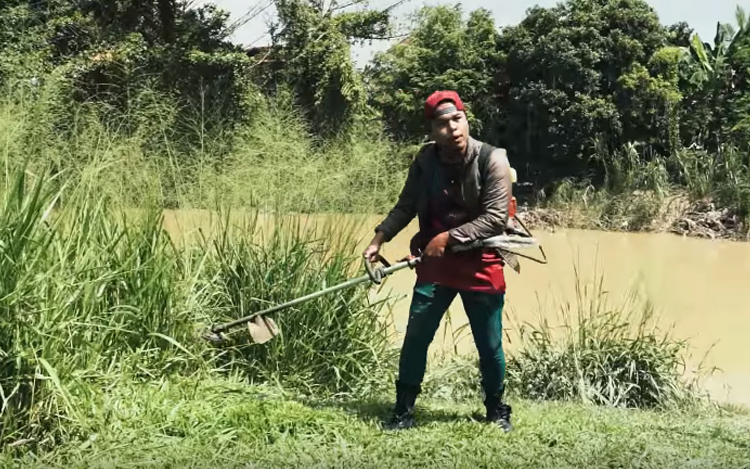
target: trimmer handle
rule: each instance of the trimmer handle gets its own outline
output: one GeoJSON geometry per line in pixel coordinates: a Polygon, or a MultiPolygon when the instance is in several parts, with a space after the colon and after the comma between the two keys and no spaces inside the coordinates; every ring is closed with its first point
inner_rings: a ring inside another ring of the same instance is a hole
{"type": "MultiPolygon", "coordinates": [[[[372,282],[376,284],[381,284],[385,276],[382,268],[375,268],[373,263],[367,258],[365,258],[364,261],[366,271],[372,282]]],[[[387,268],[392,265],[381,255],[377,254],[376,262],[380,262],[387,268]]]]}

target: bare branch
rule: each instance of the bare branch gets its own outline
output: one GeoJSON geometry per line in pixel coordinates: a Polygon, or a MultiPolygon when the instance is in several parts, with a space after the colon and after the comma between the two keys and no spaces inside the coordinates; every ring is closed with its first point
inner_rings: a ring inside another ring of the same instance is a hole
{"type": "Polygon", "coordinates": [[[223,33],[226,38],[243,26],[254,19],[273,5],[273,0],[268,0],[264,6],[260,0],[244,14],[224,29],[223,33]]]}
{"type": "MultiPolygon", "coordinates": [[[[368,0],[354,0],[338,7],[330,9],[332,11],[336,11],[340,10],[366,2],[368,0]]],[[[412,0],[399,0],[382,10],[383,12],[387,12],[407,2],[412,0]]]]}
{"type": "Polygon", "coordinates": [[[354,0],[350,2],[343,5],[341,5],[331,9],[332,12],[342,10],[351,6],[357,5],[363,3],[364,3],[368,0],[354,0]]]}
{"type": "Polygon", "coordinates": [[[409,34],[397,34],[399,35],[385,36],[358,36],[354,39],[359,40],[382,40],[401,39],[405,38],[409,36],[409,34]]]}
{"type": "Polygon", "coordinates": [[[411,0],[398,0],[397,2],[391,5],[382,11],[387,12],[388,12],[405,3],[411,0]]]}

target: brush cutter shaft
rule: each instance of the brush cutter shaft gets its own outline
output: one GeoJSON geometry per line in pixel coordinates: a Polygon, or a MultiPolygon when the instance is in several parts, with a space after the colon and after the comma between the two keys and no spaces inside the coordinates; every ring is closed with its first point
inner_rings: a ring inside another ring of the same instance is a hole
{"type": "Polygon", "coordinates": [[[370,263],[366,262],[368,274],[355,278],[334,286],[307,295],[285,303],[267,309],[222,325],[213,328],[212,332],[216,333],[246,323],[258,316],[268,314],[312,300],[325,295],[352,287],[367,282],[374,281],[373,277],[382,281],[382,279],[394,272],[409,267],[413,267],[419,260],[419,258],[412,259],[400,262],[390,266],[385,259],[380,258],[386,265],[386,267],[379,267],[373,270],[370,263]]]}
{"type": "MultiPolygon", "coordinates": [[[[384,265],[376,268],[369,260],[365,259],[365,266],[367,274],[328,288],[264,310],[228,323],[214,327],[211,332],[216,334],[239,325],[247,323],[256,317],[268,314],[306,302],[322,296],[368,282],[372,282],[376,284],[381,284],[383,279],[393,273],[408,267],[413,268],[421,261],[422,257],[412,257],[392,265],[379,254],[376,259],[384,265]]],[[[514,248],[525,248],[538,246],[538,241],[529,235],[520,234],[511,236],[501,235],[461,245],[451,247],[450,251],[459,252],[477,249],[495,249],[508,250],[514,248]]]]}

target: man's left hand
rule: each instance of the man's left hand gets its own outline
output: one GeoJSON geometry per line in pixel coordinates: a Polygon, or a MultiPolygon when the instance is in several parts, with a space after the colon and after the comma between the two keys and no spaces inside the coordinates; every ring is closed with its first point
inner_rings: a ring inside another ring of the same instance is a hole
{"type": "Polygon", "coordinates": [[[425,255],[429,257],[442,257],[448,244],[449,238],[449,232],[448,231],[441,233],[434,237],[425,248],[425,255]]]}

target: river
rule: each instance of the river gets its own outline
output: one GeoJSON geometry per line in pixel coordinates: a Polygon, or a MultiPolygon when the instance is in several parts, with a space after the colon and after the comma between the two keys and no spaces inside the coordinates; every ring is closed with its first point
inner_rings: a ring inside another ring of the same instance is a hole
{"type": "MultiPolygon", "coordinates": [[[[747,343],[750,326],[750,301],[742,292],[750,277],[750,243],[689,238],[665,233],[617,233],[567,229],[551,231],[533,231],[543,246],[549,263],[542,265],[523,259],[520,274],[506,268],[507,293],[504,320],[509,354],[518,344],[519,326],[526,322],[538,325],[542,317],[554,325],[561,320],[560,312],[566,303],[576,307],[577,297],[576,283],[589,290],[601,281],[611,307],[621,306],[633,293],[637,293],[636,306],[647,300],[653,305],[659,326],[676,338],[687,340],[690,346],[688,361],[694,368],[700,361],[705,367],[719,367],[704,383],[706,389],[719,401],[750,406],[750,348],[747,343]]],[[[444,321],[431,348],[431,357],[452,353],[455,347],[459,353],[476,353],[467,327],[456,340],[450,334],[467,323],[460,299],[456,298],[444,321]]],[[[411,289],[415,278],[413,271],[406,269],[389,276],[377,297],[386,294],[395,296],[391,311],[396,340],[399,345],[406,326],[411,289]]],[[[390,262],[408,254],[409,239],[417,230],[416,220],[384,247],[383,254],[390,262]]],[[[166,212],[167,229],[173,231],[199,227],[206,218],[205,213],[166,212]]],[[[381,216],[349,219],[357,226],[363,250],[381,216]]],[[[528,249],[523,253],[539,257],[539,250],[528,249]]],[[[594,296],[591,291],[586,300],[594,296]]]]}

